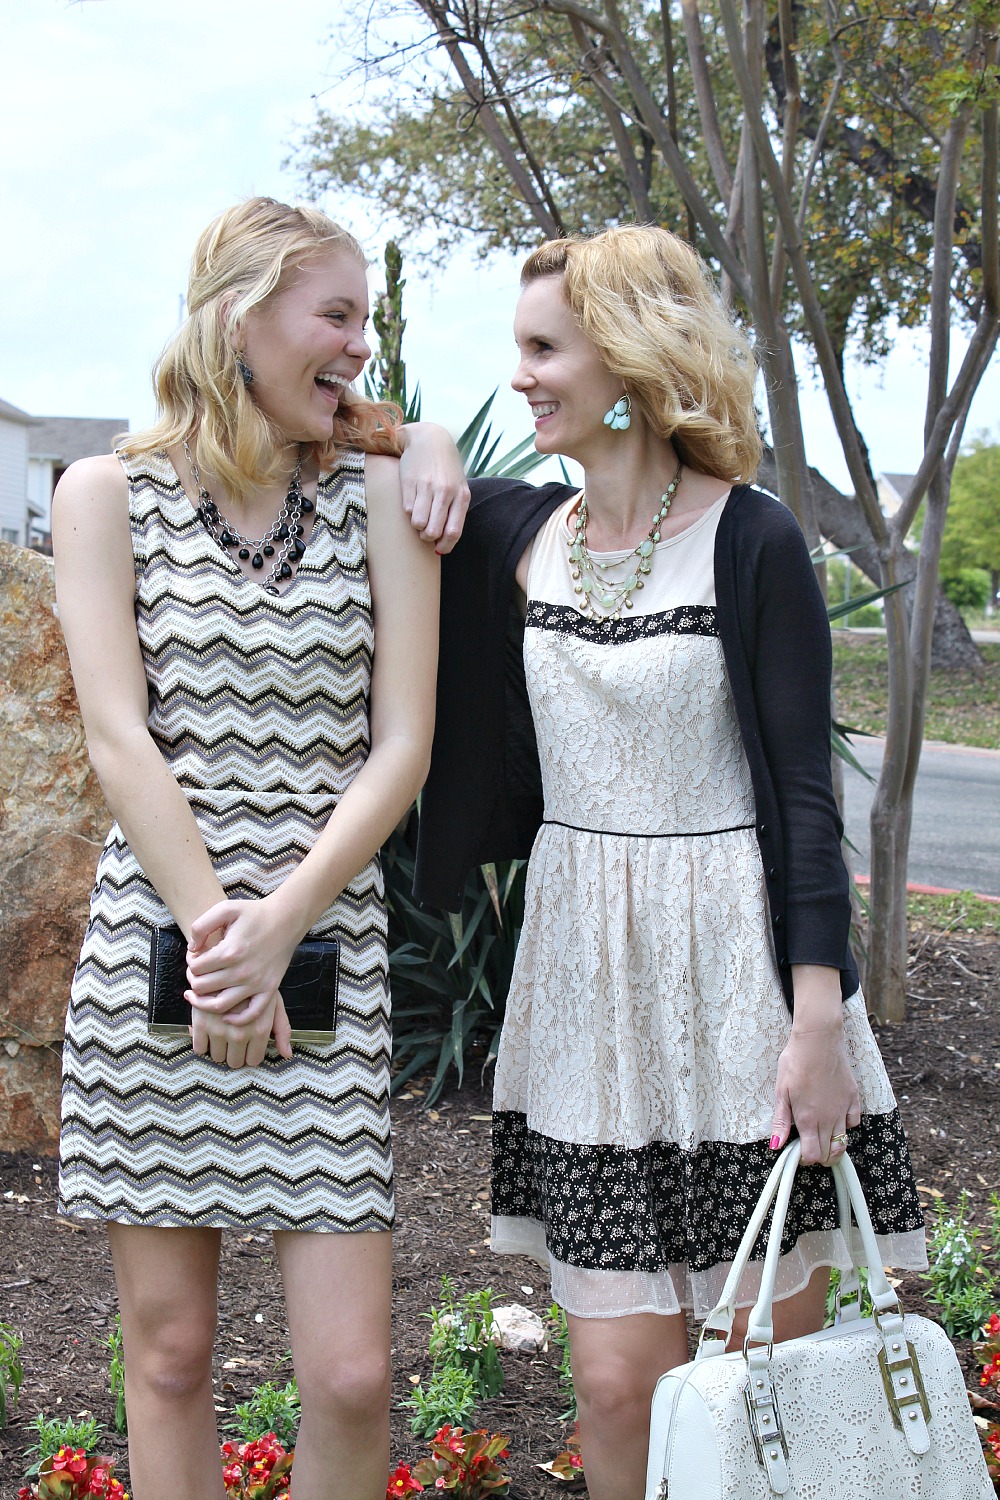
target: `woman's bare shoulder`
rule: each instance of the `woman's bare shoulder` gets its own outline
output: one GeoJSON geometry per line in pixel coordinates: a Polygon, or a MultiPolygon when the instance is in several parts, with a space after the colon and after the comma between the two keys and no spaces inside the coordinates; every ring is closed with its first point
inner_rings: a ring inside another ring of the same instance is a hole
{"type": "Polygon", "coordinates": [[[97,513],[103,517],[127,515],[128,481],[117,456],[113,453],[79,459],[69,465],[57,484],[53,497],[53,515],[78,518],[97,513]]]}
{"type": "Polygon", "coordinates": [[[399,469],[399,459],[388,455],[365,454],[365,482],[366,496],[369,502],[381,503],[398,502],[400,492],[399,469]]]}

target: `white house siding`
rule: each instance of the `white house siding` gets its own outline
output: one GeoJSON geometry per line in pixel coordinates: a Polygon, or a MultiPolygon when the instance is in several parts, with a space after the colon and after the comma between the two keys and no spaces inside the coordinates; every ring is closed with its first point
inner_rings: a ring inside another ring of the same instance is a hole
{"type": "Polygon", "coordinates": [[[43,536],[51,532],[51,502],[54,483],[54,469],[57,462],[52,458],[42,458],[30,455],[28,461],[27,484],[28,499],[34,515],[33,526],[36,533],[43,536]]]}
{"type": "Polygon", "coordinates": [[[0,414],[0,539],[26,543],[28,443],[29,427],[21,422],[13,421],[0,414]]]}

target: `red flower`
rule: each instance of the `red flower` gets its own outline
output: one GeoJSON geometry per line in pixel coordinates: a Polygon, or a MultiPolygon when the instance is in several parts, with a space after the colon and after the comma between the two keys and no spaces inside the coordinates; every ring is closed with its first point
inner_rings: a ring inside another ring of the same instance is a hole
{"type": "Polygon", "coordinates": [[[465,1451],[465,1443],[463,1439],[463,1432],[461,1428],[455,1430],[447,1423],[439,1429],[434,1438],[434,1443],[442,1443],[451,1451],[459,1455],[463,1455],[465,1451]]]}
{"type": "Polygon", "coordinates": [[[51,1467],[52,1472],[67,1472],[76,1480],[85,1476],[87,1472],[88,1462],[84,1449],[71,1449],[64,1446],[59,1449],[53,1459],[51,1467]]]}
{"type": "Polygon", "coordinates": [[[401,1462],[390,1476],[387,1487],[387,1500],[397,1496],[403,1497],[422,1492],[424,1487],[416,1480],[407,1464],[401,1462]]]}

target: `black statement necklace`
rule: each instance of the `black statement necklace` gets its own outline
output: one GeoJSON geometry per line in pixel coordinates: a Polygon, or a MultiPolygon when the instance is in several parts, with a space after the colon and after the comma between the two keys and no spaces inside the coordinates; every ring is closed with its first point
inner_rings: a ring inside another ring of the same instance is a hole
{"type": "Polygon", "coordinates": [[[234,524],[222,515],[211,495],[203,485],[199,468],[188,443],[185,439],[183,447],[199,497],[196,514],[214,540],[227,555],[235,549],[241,561],[250,561],[253,569],[260,571],[273,559],[266,575],[261,581],[261,587],[271,595],[279,595],[278,582],[292,577],[292,563],[300,560],[306,549],[303,537],[302,515],[314,511],[314,502],[304,496],[301,485],[301,448],[285,499],[276,518],[262,538],[256,540],[245,537],[234,524]]]}

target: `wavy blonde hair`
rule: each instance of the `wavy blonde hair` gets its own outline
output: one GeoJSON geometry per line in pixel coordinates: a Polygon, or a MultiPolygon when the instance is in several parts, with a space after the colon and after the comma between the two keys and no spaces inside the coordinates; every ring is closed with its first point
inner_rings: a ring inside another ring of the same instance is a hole
{"type": "Polygon", "coordinates": [[[754,400],[757,364],[749,338],[723,305],[710,272],[690,245],[665,229],[653,226],[621,226],[604,231],[590,238],[565,238],[547,242],[529,256],[521,272],[522,286],[546,276],[562,276],[566,299],[577,322],[610,371],[621,378],[631,400],[657,435],[674,443],[680,460],[693,469],[733,483],[754,477],[762,452],[754,400]]]}
{"type": "MultiPolygon", "coordinates": [[[[247,314],[289,285],[306,259],[322,250],[345,250],[367,266],[361,245],[350,233],[315,208],[288,205],[266,197],[253,197],[221,213],[199,237],[192,260],[187,295],[188,316],[159,358],[153,373],[159,419],[148,430],[119,437],[120,451],[136,455],[167,449],[197,435],[197,461],[238,500],[252,488],[280,482],[282,436],[254,401],[238,370],[237,355],[247,314]]],[[[367,452],[399,454],[395,430],[403,418],[398,406],[343,394],[330,441],[312,446],[320,467],[328,466],[339,446],[357,447],[367,452]]]]}

